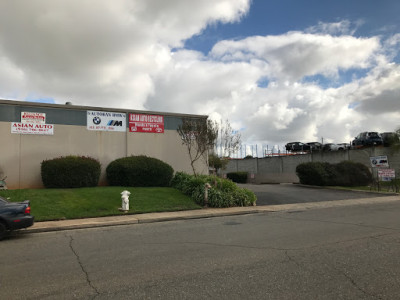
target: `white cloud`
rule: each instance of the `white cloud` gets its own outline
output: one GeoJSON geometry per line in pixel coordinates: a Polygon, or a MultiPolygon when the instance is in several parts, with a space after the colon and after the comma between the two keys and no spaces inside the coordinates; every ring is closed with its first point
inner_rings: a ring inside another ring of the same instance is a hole
{"type": "Polygon", "coordinates": [[[183,49],[185,40],[202,32],[208,25],[216,23],[238,22],[249,10],[250,0],[210,0],[198,1],[176,0],[117,0],[113,1],[89,0],[54,1],[48,0],[24,1],[0,1],[0,28],[5,29],[0,31],[0,98],[24,100],[29,95],[55,99],[57,103],[71,101],[75,104],[200,114],[207,114],[216,119],[229,119],[235,129],[240,129],[245,143],[259,141],[271,145],[280,145],[297,140],[306,142],[320,140],[322,136],[325,141],[347,142],[363,130],[390,131],[399,126],[400,66],[392,61],[398,55],[399,33],[385,40],[376,36],[362,38],[353,36],[358,25],[345,20],[335,23],[319,23],[303,32],[296,31],[274,36],[252,36],[238,40],[222,40],[215,45],[209,54],[183,49]],[[312,83],[308,78],[317,77],[312,83]]]}
{"type": "Polygon", "coordinates": [[[216,44],[212,50],[212,56],[223,61],[231,61],[255,59],[259,59],[265,61],[269,67],[268,77],[284,78],[292,80],[299,80],[305,76],[310,76],[318,74],[322,74],[326,76],[336,76],[339,70],[353,68],[366,68],[370,66],[373,55],[379,48],[379,41],[376,37],[370,38],[357,38],[350,36],[343,36],[335,37],[330,35],[310,34],[299,32],[290,32],[286,34],[278,36],[261,36],[251,37],[237,41],[223,41],[216,44]]]}
{"type": "MultiPolygon", "coordinates": [[[[53,1],[49,0],[25,1],[0,1],[0,27],[8,29],[0,31],[0,57],[5,57],[8,62],[23,73],[25,89],[11,90],[12,86],[0,86],[1,95],[14,95],[20,99],[31,93],[55,98],[59,102],[66,100],[94,105],[119,106],[142,108],[148,95],[153,89],[151,77],[169,59],[171,47],[181,47],[185,39],[199,33],[209,24],[217,22],[236,22],[249,10],[249,0],[210,0],[198,1],[174,0],[169,1],[157,0],[117,0],[113,1],[87,0],[53,1]]],[[[0,78],[5,75],[6,69],[0,71],[0,78]]]]}

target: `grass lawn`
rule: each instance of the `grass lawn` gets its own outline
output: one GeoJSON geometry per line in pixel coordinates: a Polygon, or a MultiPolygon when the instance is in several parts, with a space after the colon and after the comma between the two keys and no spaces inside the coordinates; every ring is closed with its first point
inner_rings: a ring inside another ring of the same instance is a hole
{"type": "Polygon", "coordinates": [[[130,199],[130,209],[129,214],[133,214],[153,212],[172,211],[197,209],[201,208],[191,198],[172,188],[155,188],[151,187],[147,188],[129,187],[96,187],[92,188],[60,189],[31,189],[9,190],[0,190],[0,196],[9,197],[12,202],[27,200],[31,200],[31,212],[35,217],[35,221],[40,221],[94,217],[117,215],[124,215],[117,209],[121,207],[121,197],[120,193],[125,189],[131,192],[130,199]]]}

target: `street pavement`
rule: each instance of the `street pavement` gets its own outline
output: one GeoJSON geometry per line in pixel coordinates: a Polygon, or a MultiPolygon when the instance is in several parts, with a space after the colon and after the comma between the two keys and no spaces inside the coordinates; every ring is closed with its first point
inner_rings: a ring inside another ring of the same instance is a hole
{"type": "Polygon", "coordinates": [[[217,208],[205,208],[197,210],[154,213],[140,214],[128,214],[121,216],[114,216],[95,218],[38,222],[31,227],[21,231],[23,233],[41,232],[99,227],[158,222],[176,220],[183,220],[249,214],[264,212],[293,211],[322,208],[344,206],[391,202],[400,200],[399,195],[393,194],[389,196],[384,194],[323,189],[309,188],[296,185],[252,185],[246,184],[241,186],[254,191],[258,197],[257,206],[247,207],[217,208]]]}
{"type": "Polygon", "coordinates": [[[261,185],[247,184],[242,184],[238,186],[252,190],[257,195],[257,206],[299,203],[317,202],[366,198],[372,198],[386,196],[388,194],[366,191],[356,191],[325,187],[310,186],[298,184],[265,184],[261,185]]]}
{"type": "MultiPolygon", "coordinates": [[[[356,199],[270,206],[271,211],[241,215],[200,218],[185,220],[170,220],[177,217],[185,218],[185,215],[154,215],[138,221],[139,224],[58,231],[17,236],[0,242],[0,299],[200,299],[378,299],[397,299],[400,292],[400,202],[398,196],[356,199]],[[140,224],[144,222],[160,220],[159,216],[172,221],[140,224]]],[[[248,209],[263,209],[261,206],[248,209]]],[[[232,210],[223,210],[226,215],[232,210]]],[[[211,212],[207,209],[197,212],[211,212]]]]}

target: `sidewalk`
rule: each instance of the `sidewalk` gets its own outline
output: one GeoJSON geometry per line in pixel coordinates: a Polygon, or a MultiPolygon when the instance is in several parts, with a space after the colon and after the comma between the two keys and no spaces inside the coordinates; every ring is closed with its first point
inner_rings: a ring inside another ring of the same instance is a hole
{"type": "Polygon", "coordinates": [[[205,218],[240,215],[272,212],[295,211],[311,209],[316,209],[345,206],[376,204],[400,201],[400,195],[393,196],[370,198],[366,198],[343,200],[320,202],[261,206],[243,207],[221,208],[208,208],[196,210],[140,214],[81,219],[80,219],[40,222],[36,222],[32,227],[19,231],[22,233],[30,233],[56,231],[110,226],[136,224],[168,221],[196,219],[205,218]]]}

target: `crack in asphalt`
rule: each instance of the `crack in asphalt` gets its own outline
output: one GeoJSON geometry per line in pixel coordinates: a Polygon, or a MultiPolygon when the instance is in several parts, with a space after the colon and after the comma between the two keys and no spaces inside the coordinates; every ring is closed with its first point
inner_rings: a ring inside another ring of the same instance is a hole
{"type": "MultiPolygon", "coordinates": [[[[361,292],[366,296],[372,297],[378,299],[383,299],[379,296],[368,292],[358,285],[355,279],[353,278],[343,270],[339,269],[335,266],[326,262],[325,262],[328,267],[330,267],[338,273],[344,276],[355,288],[361,292]]],[[[291,256],[289,255],[288,251],[285,251],[285,255],[288,259],[282,263],[292,262],[299,268],[305,268],[298,261],[291,256]]]]}
{"type": "Polygon", "coordinates": [[[91,299],[95,299],[98,295],[100,295],[99,291],[96,288],[92,283],[89,277],[89,274],[84,267],[82,262],[78,254],[73,247],[72,243],[73,243],[74,240],[72,236],[66,236],[70,238],[69,245],[70,248],[73,253],[77,259],[77,261],[82,271],[85,275],[86,279],[86,281],[91,289],[95,291],[96,295],[91,299]]]}
{"type": "Polygon", "coordinates": [[[337,268],[333,265],[330,265],[331,267],[332,268],[340,274],[341,274],[346,278],[348,279],[351,284],[365,295],[371,297],[378,299],[382,299],[382,298],[378,296],[368,292],[362,288],[358,285],[354,278],[353,278],[343,270],[341,270],[337,268]]]}
{"type": "Polygon", "coordinates": [[[286,262],[284,263],[289,262],[293,262],[297,267],[302,268],[302,267],[294,258],[289,255],[288,251],[285,251],[285,256],[286,256],[288,260],[283,262],[286,262]]]}

